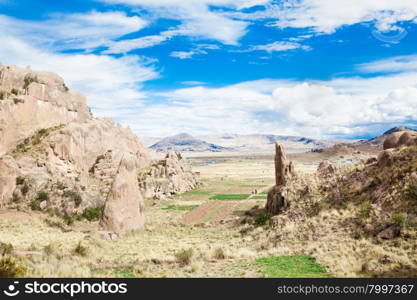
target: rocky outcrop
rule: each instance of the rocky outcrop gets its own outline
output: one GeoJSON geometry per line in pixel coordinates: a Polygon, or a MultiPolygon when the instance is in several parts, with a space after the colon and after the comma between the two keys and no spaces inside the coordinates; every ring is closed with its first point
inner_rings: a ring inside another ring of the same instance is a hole
{"type": "Polygon", "coordinates": [[[384,142],[383,146],[384,150],[389,149],[395,148],[399,148],[403,146],[406,146],[417,145],[417,132],[415,131],[408,130],[406,131],[395,132],[387,136],[384,142]]]}
{"type": "Polygon", "coordinates": [[[113,232],[120,236],[132,233],[142,229],[145,223],[144,208],[144,201],[139,189],[137,181],[137,167],[138,163],[136,157],[128,153],[124,153],[113,182],[112,186],[108,194],[105,204],[102,217],[100,221],[100,226],[104,231],[113,232]]]}
{"type": "Polygon", "coordinates": [[[163,199],[173,194],[183,193],[196,187],[197,181],[188,164],[178,152],[170,151],[164,159],[157,162],[147,169],[142,170],[139,175],[139,185],[144,196],[148,198],[152,197],[156,199],[163,199]]]}
{"type": "Polygon", "coordinates": [[[290,160],[289,162],[282,147],[279,143],[276,143],[275,168],[275,174],[276,184],[273,188],[269,190],[267,197],[266,209],[268,213],[275,215],[281,212],[281,211],[289,206],[289,203],[287,197],[286,185],[288,184],[289,179],[295,175],[293,164],[290,160]]]}
{"type": "Polygon", "coordinates": [[[26,138],[32,135],[38,130],[44,128],[48,128],[74,121],[78,122],[82,122],[90,118],[90,113],[85,101],[85,97],[80,93],[68,89],[64,83],[63,79],[57,75],[53,73],[41,71],[34,71],[29,68],[21,68],[14,66],[4,67],[0,64],[0,155],[1,155],[11,150],[26,138]]]}
{"type": "Polygon", "coordinates": [[[327,161],[321,161],[317,169],[317,172],[320,176],[325,177],[331,176],[331,175],[335,173],[336,169],[334,165],[331,163],[327,161]]]}

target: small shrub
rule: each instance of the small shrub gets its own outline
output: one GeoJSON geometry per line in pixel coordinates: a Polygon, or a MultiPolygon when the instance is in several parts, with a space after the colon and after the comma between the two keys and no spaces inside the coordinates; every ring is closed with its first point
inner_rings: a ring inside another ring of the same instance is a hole
{"type": "Polygon", "coordinates": [[[14,105],[15,104],[24,103],[25,101],[23,99],[19,98],[15,98],[17,97],[13,98],[14,105]]]}
{"type": "Polygon", "coordinates": [[[190,248],[186,250],[182,250],[176,253],[175,254],[176,261],[182,266],[189,265],[191,262],[193,254],[193,250],[194,249],[190,248]]]}
{"type": "Polygon", "coordinates": [[[370,202],[368,201],[366,201],[361,204],[359,213],[362,218],[368,218],[370,215],[372,207],[370,202]]]}
{"type": "Polygon", "coordinates": [[[64,197],[69,198],[74,201],[76,208],[77,206],[78,208],[82,201],[82,198],[80,194],[76,191],[65,190],[63,194],[64,197]]]}
{"type": "Polygon", "coordinates": [[[6,99],[7,95],[7,92],[6,92],[2,90],[0,90],[0,100],[2,100],[6,99]]]}
{"type": "Polygon", "coordinates": [[[36,200],[41,201],[47,201],[49,200],[49,196],[48,192],[44,191],[39,191],[37,194],[36,200]]]}
{"type": "Polygon", "coordinates": [[[406,216],[404,214],[400,213],[393,213],[391,217],[393,222],[396,224],[401,226],[405,224],[406,218],[406,216]]]}
{"type": "Polygon", "coordinates": [[[17,96],[19,94],[19,90],[15,88],[12,88],[11,93],[17,96]]]}
{"type": "Polygon", "coordinates": [[[0,259],[0,278],[15,278],[22,277],[24,276],[26,272],[26,268],[18,263],[15,259],[9,256],[5,256],[0,259]]]}
{"type": "Polygon", "coordinates": [[[33,199],[30,203],[30,208],[33,210],[41,210],[40,205],[41,201],[37,199],[33,199]]]}
{"type": "Polygon", "coordinates": [[[24,183],[25,182],[25,178],[21,176],[18,176],[16,179],[16,185],[20,185],[24,183]]]}
{"type": "Polygon", "coordinates": [[[26,196],[29,191],[29,187],[27,183],[25,182],[23,186],[21,188],[21,192],[23,196],[26,196]]]}
{"type": "Polygon", "coordinates": [[[225,259],[226,256],[222,248],[220,247],[219,247],[215,249],[213,253],[213,258],[218,260],[225,259]]]}
{"type": "Polygon", "coordinates": [[[63,218],[64,218],[65,223],[69,226],[73,225],[74,221],[73,217],[70,216],[66,213],[65,213],[63,218]]]}
{"type": "Polygon", "coordinates": [[[89,221],[96,221],[100,219],[101,217],[103,208],[102,207],[98,207],[96,208],[91,208],[87,209],[83,212],[82,216],[89,221]]]}
{"type": "Polygon", "coordinates": [[[81,244],[81,240],[77,245],[74,250],[75,253],[82,256],[86,256],[87,254],[87,248],[81,244]]]}
{"type": "Polygon", "coordinates": [[[51,244],[46,245],[43,249],[44,253],[48,256],[52,255],[55,251],[53,245],[51,244]]]}
{"type": "Polygon", "coordinates": [[[13,245],[9,243],[0,243],[0,251],[2,256],[9,255],[13,252],[13,245]]]}
{"type": "Polygon", "coordinates": [[[409,182],[406,188],[406,192],[409,199],[415,201],[417,201],[417,182],[413,180],[414,181],[409,182]]]}
{"type": "Polygon", "coordinates": [[[272,217],[273,216],[269,213],[265,212],[255,217],[255,225],[259,226],[263,226],[267,224],[270,220],[272,217]]]}

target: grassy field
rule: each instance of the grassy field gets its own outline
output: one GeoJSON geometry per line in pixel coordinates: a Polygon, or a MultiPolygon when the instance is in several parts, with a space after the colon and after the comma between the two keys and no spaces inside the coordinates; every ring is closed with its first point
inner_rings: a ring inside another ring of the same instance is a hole
{"type": "Polygon", "coordinates": [[[307,255],[294,255],[290,256],[267,257],[256,259],[256,263],[260,265],[262,271],[267,277],[272,278],[311,278],[330,277],[325,268],[317,263],[314,258],[307,255]]]}
{"type": "Polygon", "coordinates": [[[211,200],[243,200],[249,198],[250,194],[218,194],[209,198],[211,200]]]}

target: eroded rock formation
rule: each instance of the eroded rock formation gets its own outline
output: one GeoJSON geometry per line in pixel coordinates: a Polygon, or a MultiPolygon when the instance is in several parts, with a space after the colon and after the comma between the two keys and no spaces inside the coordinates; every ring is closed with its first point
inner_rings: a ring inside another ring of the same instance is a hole
{"type": "Polygon", "coordinates": [[[142,170],[139,176],[139,184],[144,196],[148,198],[152,197],[156,199],[162,199],[173,194],[178,194],[192,189],[196,187],[197,181],[188,164],[178,152],[170,151],[165,158],[153,164],[150,168],[142,170]]]}
{"type": "Polygon", "coordinates": [[[276,142],[275,167],[275,173],[276,185],[268,191],[266,207],[267,212],[274,215],[280,213],[281,211],[289,206],[286,190],[285,188],[288,183],[289,179],[295,175],[294,167],[292,162],[288,160],[283,149],[282,145],[276,142]]]}
{"type": "Polygon", "coordinates": [[[102,217],[100,221],[100,226],[104,231],[113,232],[119,235],[126,235],[137,231],[143,228],[145,221],[144,208],[144,201],[138,186],[137,178],[138,162],[136,156],[128,153],[124,153],[105,203],[102,217]]]}

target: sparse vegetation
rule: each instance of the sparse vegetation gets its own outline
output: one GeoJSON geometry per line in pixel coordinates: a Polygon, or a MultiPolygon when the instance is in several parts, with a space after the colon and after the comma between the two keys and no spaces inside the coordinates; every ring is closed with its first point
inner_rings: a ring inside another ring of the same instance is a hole
{"type": "Polygon", "coordinates": [[[82,201],[82,198],[80,194],[75,190],[65,190],[62,196],[70,199],[74,202],[76,207],[79,207],[82,201]]]}
{"type": "Polygon", "coordinates": [[[0,243],[0,251],[2,256],[8,255],[12,254],[13,250],[13,248],[14,248],[12,244],[8,243],[0,243]]]}
{"type": "Polygon", "coordinates": [[[305,278],[330,277],[325,268],[317,263],[314,258],[307,255],[295,255],[291,256],[268,257],[256,259],[256,263],[258,263],[263,271],[267,277],[272,278],[305,278]]]}
{"type": "Polygon", "coordinates": [[[193,249],[191,248],[188,249],[179,251],[180,252],[175,253],[175,257],[177,262],[182,266],[189,265],[191,262],[193,255],[193,249]]]}
{"type": "Polygon", "coordinates": [[[406,220],[406,216],[404,214],[400,213],[393,213],[391,217],[393,222],[397,225],[401,226],[405,224],[406,220]]]}
{"type": "Polygon", "coordinates": [[[267,224],[271,220],[272,216],[271,214],[267,212],[264,212],[259,215],[255,217],[255,225],[259,226],[263,226],[267,224]]]}
{"type": "Polygon", "coordinates": [[[37,194],[36,200],[41,201],[47,201],[49,200],[49,196],[48,192],[44,191],[39,191],[37,194]]]}
{"type": "Polygon", "coordinates": [[[246,199],[251,195],[249,194],[218,194],[209,198],[211,200],[242,200],[246,199]]]}
{"type": "Polygon", "coordinates": [[[81,240],[77,245],[74,250],[75,253],[82,256],[86,256],[87,254],[87,248],[81,244],[81,240]]]}
{"type": "Polygon", "coordinates": [[[370,216],[371,210],[371,203],[368,201],[366,201],[361,204],[359,213],[362,218],[368,218],[370,216]]]}
{"type": "Polygon", "coordinates": [[[189,211],[193,210],[199,206],[197,205],[166,205],[168,206],[161,208],[164,210],[168,210],[185,211],[189,211]]]}
{"type": "Polygon", "coordinates": [[[413,180],[409,182],[406,188],[406,191],[408,196],[410,200],[415,201],[417,202],[417,181],[413,180]]]}
{"type": "Polygon", "coordinates": [[[83,217],[89,221],[96,221],[100,219],[102,214],[103,207],[97,207],[95,208],[89,208],[84,211],[82,215],[82,217],[83,217]]]}
{"type": "Polygon", "coordinates": [[[20,264],[13,258],[9,256],[3,256],[0,260],[0,278],[19,278],[24,276],[26,272],[26,268],[20,264]]]}
{"type": "Polygon", "coordinates": [[[213,258],[217,260],[221,260],[226,258],[226,256],[222,248],[220,247],[218,247],[214,249],[213,254],[213,258]]]}

